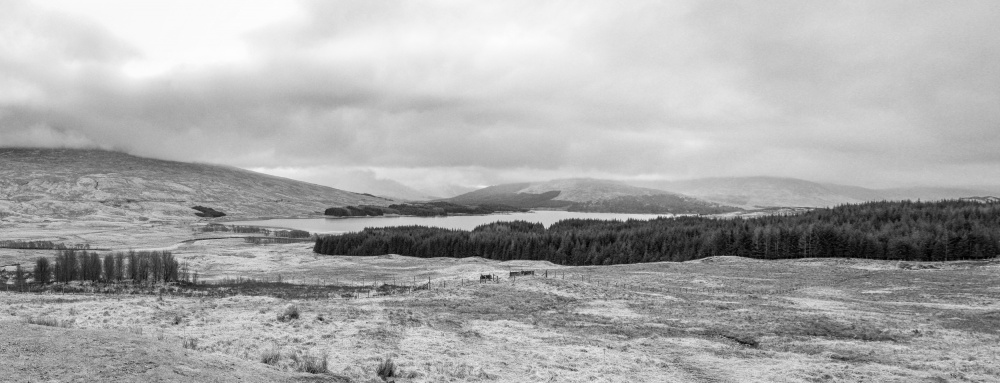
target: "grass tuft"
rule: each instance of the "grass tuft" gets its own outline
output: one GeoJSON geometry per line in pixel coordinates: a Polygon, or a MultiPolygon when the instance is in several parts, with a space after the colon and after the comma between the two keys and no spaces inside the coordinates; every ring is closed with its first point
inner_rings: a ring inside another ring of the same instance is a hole
{"type": "Polygon", "coordinates": [[[280,359],[280,353],[277,347],[273,346],[267,349],[266,349],[261,353],[260,360],[263,364],[274,365],[278,363],[280,359]]]}
{"type": "Polygon", "coordinates": [[[296,370],[300,372],[304,372],[312,374],[320,374],[329,372],[328,365],[328,354],[325,352],[318,356],[293,354],[292,358],[295,363],[296,370]]]}
{"type": "Polygon", "coordinates": [[[50,317],[40,316],[38,317],[26,317],[24,320],[25,323],[45,326],[54,327],[67,328],[71,327],[71,322],[57,319],[50,317]]]}
{"type": "Polygon", "coordinates": [[[396,366],[394,362],[391,358],[387,358],[381,362],[377,368],[376,372],[378,376],[384,380],[397,376],[396,366]]]}

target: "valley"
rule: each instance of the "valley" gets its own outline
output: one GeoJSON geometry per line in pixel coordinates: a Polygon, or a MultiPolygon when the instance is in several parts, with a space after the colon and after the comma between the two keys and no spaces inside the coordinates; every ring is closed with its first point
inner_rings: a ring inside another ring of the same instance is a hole
{"type": "Polygon", "coordinates": [[[1000,383],[1000,32],[1000,1],[342,1],[0,0],[0,383],[255,383],[288,382],[383,383],[1000,383]]]}
{"type": "MultiPolygon", "coordinates": [[[[29,274],[38,257],[55,257],[55,250],[0,248],[3,288],[0,292],[0,381],[241,381],[436,382],[493,381],[624,382],[647,381],[721,382],[992,381],[1000,379],[1000,299],[998,293],[1000,261],[993,259],[940,262],[838,258],[755,259],[729,256],[710,256],[688,261],[599,266],[570,266],[542,260],[432,257],[420,258],[396,254],[357,256],[316,254],[313,241],[278,243],[246,240],[258,234],[203,230],[206,224],[231,224],[274,217],[322,218],[324,209],[352,206],[389,206],[399,201],[226,168],[142,160],[122,154],[87,153],[75,164],[45,152],[35,166],[3,167],[0,240],[49,241],[71,247],[80,245],[102,255],[115,251],[169,251],[178,262],[198,273],[199,286],[177,282],[140,285],[76,281],[18,293],[13,264],[21,264],[29,274]],[[219,218],[198,217],[192,206],[205,206],[227,214],[219,218]],[[393,376],[384,378],[388,360],[394,362],[393,376]]],[[[604,201],[654,199],[659,208],[713,210],[727,205],[615,183],[573,180],[544,185],[516,184],[470,194],[516,202],[597,206],[604,201]]],[[[811,209],[725,210],[727,218],[807,214],[811,209]]],[[[346,220],[389,220],[401,218],[342,218],[346,220]]],[[[985,197],[969,203],[995,204],[985,197]]],[[[457,216],[448,218],[492,218],[487,216],[457,216]]]]}

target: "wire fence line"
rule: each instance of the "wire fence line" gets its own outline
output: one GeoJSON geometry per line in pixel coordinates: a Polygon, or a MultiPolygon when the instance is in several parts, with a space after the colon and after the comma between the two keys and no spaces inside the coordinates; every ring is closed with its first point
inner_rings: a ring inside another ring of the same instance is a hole
{"type": "Polygon", "coordinates": [[[528,280],[550,280],[567,282],[578,287],[612,289],[627,293],[656,296],[662,295],[725,294],[751,299],[763,296],[790,294],[809,286],[804,283],[781,286],[762,285],[749,283],[734,283],[715,286],[693,285],[678,285],[659,278],[638,278],[625,274],[603,274],[594,270],[538,269],[514,267],[518,270],[507,269],[471,272],[460,275],[443,275],[431,272],[410,274],[380,273],[358,276],[317,276],[295,273],[249,273],[245,270],[229,269],[206,269],[195,282],[148,283],[116,282],[55,283],[50,285],[22,284],[13,283],[9,272],[0,272],[0,280],[5,291],[18,291],[42,293],[75,294],[169,295],[195,297],[266,296],[293,299],[359,299],[411,294],[420,291],[496,285],[515,286],[528,280]]]}

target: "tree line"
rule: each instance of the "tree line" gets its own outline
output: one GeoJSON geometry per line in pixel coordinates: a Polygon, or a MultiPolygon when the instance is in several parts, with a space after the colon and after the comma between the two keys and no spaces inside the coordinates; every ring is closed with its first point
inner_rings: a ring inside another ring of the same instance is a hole
{"type": "Polygon", "coordinates": [[[309,238],[313,235],[307,231],[294,229],[288,230],[273,230],[266,228],[254,226],[247,226],[233,225],[229,226],[215,223],[211,223],[199,228],[203,232],[228,232],[246,234],[259,234],[267,236],[286,238],[309,238]]]}
{"type": "Polygon", "coordinates": [[[21,249],[39,250],[40,249],[48,250],[55,249],[90,249],[90,244],[83,244],[67,245],[63,243],[56,243],[51,241],[33,240],[0,240],[0,248],[21,249]]]}
{"type": "Polygon", "coordinates": [[[324,214],[329,216],[342,217],[358,217],[394,215],[418,216],[422,217],[447,216],[451,214],[480,215],[492,214],[499,212],[526,211],[526,210],[509,206],[496,204],[464,205],[441,201],[434,202],[401,204],[394,204],[387,206],[377,206],[367,205],[336,207],[326,209],[324,214]]]}
{"type": "Polygon", "coordinates": [[[490,223],[468,231],[415,226],[380,228],[367,228],[361,232],[318,237],[313,252],[334,255],[366,255],[399,254],[420,257],[461,257],[476,256],[499,260],[544,260],[565,265],[604,265],[664,261],[684,261],[718,255],[732,255],[761,259],[818,258],[857,258],[918,261],[940,261],[993,258],[1000,254],[1000,204],[969,201],[914,202],[909,201],[881,202],[842,205],[827,209],[816,209],[799,215],[725,219],[693,216],[642,220],[614,221],[582,219],[563,220],[546,229],[540,224],[520,221],[490,223]]]}
{"type": "Polygon", "coordinates": [[[155,283],[197,280],[197,272],[191,273],[186,264],[180,264],[170,251],[134,251],[109,253],[103,256],[95,252],[79,251],[70,249],[57,252],[54,262],[45,257],[41,257],[36,260],[33,274],[34,280],[38,283],[82,281],[101,282],[108,283],[130,281],[134,283],[155,283]]]}

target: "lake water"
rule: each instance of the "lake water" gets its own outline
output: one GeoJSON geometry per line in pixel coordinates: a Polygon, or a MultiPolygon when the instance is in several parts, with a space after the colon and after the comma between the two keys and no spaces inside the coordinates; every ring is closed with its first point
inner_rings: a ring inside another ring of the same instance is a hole
{"type": "Polygon", "coordinates": [[[384,227],[416,225],[454,229],[471,230],[480,225],[500,221],[513,221],[518,220],[541,223],[547,227],[560,220],[578,218],[587,219],[620,220],[636,219],[647,220],[659,217],[671,217],[671,214],[628,214],[606,213],[588,213],[557,211],[533,211],[525,213],[495,214],[489,215],[433,217],[367,217],[333,218],[278,219],[226,222],[232,225],[244,225],[289,228],[303,230],[315,233],[339,233],[360,231],[368,227],[384,227]]]}

